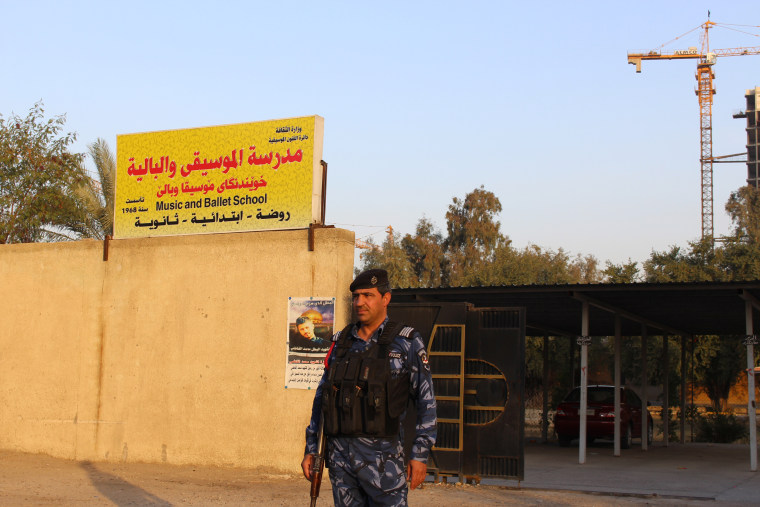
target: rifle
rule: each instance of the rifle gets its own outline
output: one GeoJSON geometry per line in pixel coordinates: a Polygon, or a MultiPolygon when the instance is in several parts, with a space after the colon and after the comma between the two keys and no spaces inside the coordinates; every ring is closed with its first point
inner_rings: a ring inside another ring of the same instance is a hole
{"type": "Polygon", "coordinates": [[[310,507],[315,507],[317,499],[319,495],[325,461],[324,457],[326,450],[326,436],[324,432],[324,415],[319,425],[317,454],[314,457],[311,470],[311,500],[310,507]]]}

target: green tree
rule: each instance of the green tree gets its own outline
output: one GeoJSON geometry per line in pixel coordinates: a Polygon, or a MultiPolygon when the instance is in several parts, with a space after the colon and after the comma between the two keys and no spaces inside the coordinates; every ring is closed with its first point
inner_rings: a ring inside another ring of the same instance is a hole
{"type": "Polygon", "coordinates": [[[735,384],[746,365],[746,348],[739,337],[731,336],[700,336],[695,346],[695,381],[704,388],[711,401],[716,412],[723,412],[727,407],[727,403],[731,387],[735,384]]]}
{"type": "Polygon", "coordinates": [[[726,261],[724,268],[731,278],[735,280],[755,280],[760,279],[760,190],[751,186],[745,186],[732,193],[726,205],[726,210],[731,218],[733,226],[732,235],[724,241],[723,248],[726,261]]]}
{"type": "Polygon", "coordinates": [[[97,141],[88,145],[89,153],[93,160],[98,174],[98,180],[88,177],[74,189],[74,195],[79,212],[64,226],[80,237],[102,239],[113,234],[114,196],[116,169],[115,158],[106,141],[100,138],[97,141]]]}
{"type": "Polygon", "coordinates": [[[411,264],[416,280],[413,286],[424,287],[438,287],[448,285],[449,276],[448,261],[445,255],[442,236],[435,228],[430,220],[424,217],[418,222],[414,236],[407,234],[402,240],[402,246],[411,264]]]}
{"type": "Polygon", "coordinates": [[[487,264],[492,262],[498,248],[508,244],[509,240],[500,233],[500,223],[494,219],[503,210],[499,200],[492,192],[485,190],[482,185],[466,195],[464,199],[454,198],[446,213],[447,235],[444,244],[450,267],[452,285],[483,285],[483,271],[487,264]]]}
{"type": "Polygon", "coordinates": [[[645,278],[647,282],[678,282],[727,281],[733,279],[731,270],[726,269],[731,260],[726,258],[724,248],[714,247],[711,239],[705,239],[689,243],[689,249],[685,250],[677,246],[672,246],[669,250],[662,252],[653,251],[650,257],[644,264],[645,278]]]}
{"type": "Polygon", "coordinates": [[[45,120],[42,102],[37,102],[25,118],[14,115],[4,118],[0,115],[0,243],[15,243],[72,239],[59,228],[79,213],[72,190],[85,180],[86,176],[81,163],[82,155],[70,153],[68,148],[76,139],[75,133],[61,134],[65,121],[65,115],[45,120]]]}
{"type": "Polygon", "coordinates": [[[669,250],[661,252],[653,251],[648,260],[644,262],[645,281],[653,283],[687,281],[691,280],[691,274],[685,261],[685,256],[679,246],[671,246],[669,250]]]}
{"type": "Polygon", "coordinates": [[[756,245],[760,244],[760,190],[752,186],[744,186],[736,191],[732,192],[726,204],[725,208],[732,220],[733,226],[733,232],[734,239],[756,245]]]}
{"type": "Polygon", "coordinates": [[[399,287],[403,288],[420,286],[414,272],[413,267],[401,243],[400,235],[389,228],[388,234],[385,239],[382,245],[376,245],[371,239],[367,242],[370,247],[367,251],[362,254],[363,270],[375,268],[382,268],[387,270],[393,287],[399,287]]]}
{"type": "Polygon", "coordinates": [[[599,267],[598,259],[592,255],[588,254],[584,256],[579,254],[570,262],[569,269],[570,278],[580,283],[588,284],[595,283],[599,283],[602,279],[599,267]]]}
{"type": "Polygon", "coordinates": [[[502,209],[498,198],[481,186],[469,193],[462,199],[454,197],[446,215],[447,233],[445,239],[428,218],[423,218],[419,221],[414,235],[408,233],[400,240],[401,252],[397,235],[391,234],[382,245],[372,245],[370,251],[362,253],[363,269],[383,267],[395,275],[397,286],[414,287],[526,284],[597,283],[603,278],[596,258],[591,255],[572,257],[562,249],[551,251],[532,244],[520,251],[513,248],[508,237],[502,234],[496,216],[502,209]]]}
{"type": "Polygon", "coordinates": [[[635,283],[640,277],[638,270],[638,263],[633,261],[629,258],[628,263],[614,264],[608,261],[606,262],[606,266],[602,273],[607,283],[635,283]]]}
{"type": "Polygon", "coordinates": [[[485,268],[485,272],[490,274],[486,277],[491,284],[557,284],[580,283],[594,283],[599,281],[600,275],[597,267],[598,261],[592,256],[577,256],[573,259],[561,247],[558,251],[546,250],[537,245],[529,245],[520,251],[507,244],[503,244],[496,250],[493,262],[485,268]]]}

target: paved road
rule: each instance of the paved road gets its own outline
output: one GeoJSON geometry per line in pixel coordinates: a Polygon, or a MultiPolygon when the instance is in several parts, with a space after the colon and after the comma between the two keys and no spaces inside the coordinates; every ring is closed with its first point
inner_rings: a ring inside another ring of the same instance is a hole
{"type": "Polygon", "coordinates": [[[554,445],[527,444],[525,448],[525,480],[520,483],[513,481],[493,481],[499,484],[530,489],[560,490],[679,499],[686,501],[709,500],[747,505],[760,505],[760,473],[750,471],[750,451],[748,445],[728,444],[671,444],[667,447],[659,443],[644,451],[634,445],[633,449],[621,450],[621,457],[614,457],[612,443],[600,443],[587,447],[585,464],[578,464],[578,447],[561,448],[554,445]]]}
{"type": "MultiPolygon", "coordinates": [[[[601,444],[588,447],[586,464],[578,465],[578,448],[560,448],[555,445],[527,444],[526,449],[526,481],[484,481],[480,486],[427,484],[424,489],[410,492],[410,505],[417,507],[521,505],[581,506],[660,505],[720,506],[760,505],[760,473],[749,471],[749,451],[746,445],[699,444],[656,446],[645,452],[636,449],[626,450],[620,458],[612,457],[612,445],[601,444]]],[[[13,507],[68,505],[101,506],[246,505],[287,506],[303,504],[308,497],[308,482],[294,474],[281,474],[249,469],[129,463],[94,463],[57,459],[49,456],[0,451],[0,505],[13,507]]],[[[331,505],[329,484],[325,482],[318,506],[331,505]]]]}

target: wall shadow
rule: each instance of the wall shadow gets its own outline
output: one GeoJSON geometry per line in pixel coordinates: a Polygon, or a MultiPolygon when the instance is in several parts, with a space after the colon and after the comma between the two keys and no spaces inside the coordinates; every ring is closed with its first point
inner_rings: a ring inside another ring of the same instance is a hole
{"type": "Polygon", "coordinates": [[[119,477],[97,469],[92,462],[84,461],[78,465],[86,471],[93,486],[104,496],[118,506],[131,506],[136,505],[162,507],[172,507],[171,503],[156,496],[126,481],[119,477]]]}

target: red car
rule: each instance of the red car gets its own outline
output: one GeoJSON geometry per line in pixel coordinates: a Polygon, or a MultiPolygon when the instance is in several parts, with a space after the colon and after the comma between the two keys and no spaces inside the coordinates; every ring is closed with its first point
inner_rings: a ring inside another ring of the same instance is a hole
{"type": "MultiPolygon", "coordinates": [[[[587,442],[591,443],[595,438],[614,440],[614,386],[598,385],[588,386],[586,427],[587,431],[587,442]]],[[[580,418],[579,414],[580,402],[580,387],[575,387],[558,406],[554,420],[554,425],[560,446],[569,446],[572,440],[579,437],[580,418]]],[[[621,414],[621,447],[626,449],[631,447],[632,438],[641,438],[641,399],[632,390],[621,387],[620,392],[621,414]]],[[[647,413],[648,426],[647,435],[647,442],[651,444],[653,435],[653,423],[651,415],[647,413]]]]}

